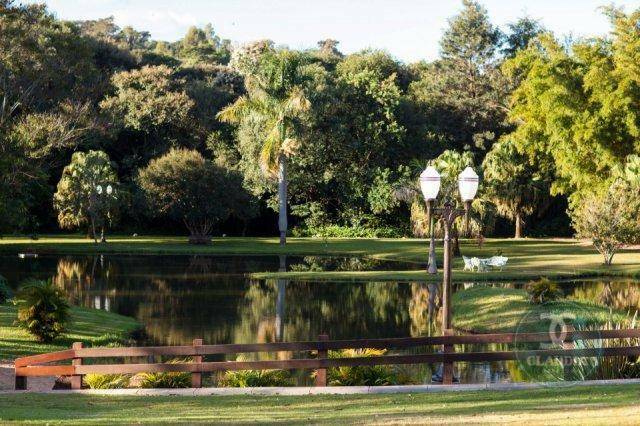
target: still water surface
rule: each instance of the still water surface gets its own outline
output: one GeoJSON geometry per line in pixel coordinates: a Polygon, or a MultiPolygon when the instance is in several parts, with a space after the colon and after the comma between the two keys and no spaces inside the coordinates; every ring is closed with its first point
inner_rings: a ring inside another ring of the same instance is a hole
{"type": "MultiPolygon", "coordinates": [[[[299,281],[279,279],[259,280],[249,278],[248,273],[284,270],[392,270],[421,269],[424,265],[392,261],[380,261],[358,258],[307,256],[127,256],[123,255],[69,256],[43,256],[36,259],[19,259],[15,256],[0,256],[0,274],[6,277],[13,288],[27,278],[51,279],[66,290],[73,303],[134,317],[144,326],[147,337],[141,344],[177,345],[191,343],[194,338],[203,338],[207,344],[312,340],[322,333],[327,333],[334,339],[420,336],[439,334],[438,317],[440,298],[439,285],[431,283],[327,282],[299,281]]],[[[640,308],[640,294],[633,282],[604,280],[563,283],[565,295],[625,310],[640,308]]],[[[513,363],[499,363],[461,364],[458,372],[461,382],[470,383],[523,380],[513,363]]],[[[418,383],[430,380],[430,366],[408,368],[418,383]]],[[[512,287],[523,285],[516,283],[455,284],[454,291],[477,285],[488,285],[512,287]]]]}

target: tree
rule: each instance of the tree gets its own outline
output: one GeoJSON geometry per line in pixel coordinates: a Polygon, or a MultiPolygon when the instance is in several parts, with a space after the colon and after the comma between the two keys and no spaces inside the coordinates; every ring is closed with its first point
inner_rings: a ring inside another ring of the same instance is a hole
{"type": "Polygon", "coordinates": [[[215,224],[226,219],[233,214],[241,217],[251,212],[249,196],[243,188],[240,175],[217,165],[203,157],[196,150],[172,149],[165,155],[151,161],[148,166],[139,171],[137,181],[143,191],[153,216],[164,216],[177,221],[182,221],[190,232],[189,242],[195,244],[205,244],[210,242],[210,231],[215,224]]]}
{"type": "Polygon", "coordinates": [[[411,96],[421,107],[428,119],[429,124],[427,134],[432,143],[440,145],[441,149],[484,150],[505,131],[506,99],[506,86],[498,67],[498,51],[502,38],[501,31],[490,22],[487,11],[477,2],[470,0],[463,0],[463,9],[459,14],[451,19],[440,43],[442,58],[419,69],[419,79],[411,84],[410,91],[411,96]]]}
{"type": "Polygon", "coordinates": [[[485,197],[495,204],[499,214],[515,222],[515,238],[521,238],[523,233],[524,217],[531,214],[542,200],[548,196],[549,190],[549,179],[540,172],[534,165],[530,163],[525,155],[519,153],[511,141],[505,140],[495,144],[486,156],[483,163],[485,197]]]}
{"type": "Polygon", "coordinates": [[[614,170],[624,166],[630,156],[640,154],[640,148],[637,142],[640,135],[640,110],[636,107],[640,102],[638,83],[640,79],[639,60],[640,33],[637,28],[640,9],[628,15],[617,9],[607,7],[606,11],[612,23],[612,34],[610,38],[597,38],[573,43],[569,48],[548,34],[542,34],[527,48],[505,63],[503,69],[511,77],[517,76],[520,83],[513,93],[509,118],[517,128],[507,137],[515,143],[518,149],[542,167],[554,172],[555,179],[551,188],[552,194],[568,194],[571,205],[581,203],[581,198],[599,190],[604,191],[611,185],[614,170]]]}
{"type": "Polygon", "coordinates": [[[220,112],[218,116],[221,120],[232,123],[241,123],[246,120],[256,120],[261,128],[264,136],[258,159],[265,175],[269,177],[277,175],[278,185],[279,219],[280,243],[285,245],[288,225],[287,220],[287,159],[293,155],[298,148],[302,130],[298,119],[311,107],[303,88],[304,76],[304,58],[298,53],[286,50],[278,51],[268,50],[254,61],[250,61],[246,67],[239,70],[244,74],[248,93],[220,112]]]}
{"type": "Polygon", "coordinates": [[[577,237],[591,239],[594,246],[603,257],[605,265],[610,265],[616,252],[625,245],[636,244],[640,241],[640,187],[632,185],[622,180],[618,180],[607,190],[603,193],[595,193],[582,199],[579,205],[571,211],[572,223],[577,232],[577,237]]]}
{"type": "Polygon", "coordinates": [[[519,51],[526,49],[531,41],[541,34],[546,31],[539,21],[530,17],[525,16],[512,23],[508,24],[508,32],[504,38],[504,45],[502,49],[502,53],[505,57],[510,58],[514,57],[519,51]]]}
{"type": "Polygon", "coordinates": [[[118,179],[107,154],[101,151],[74,152],[70,164],[65,167],[53,198],[54,207],[58,212],[58,221],[61,227],[69,229],[81,226],[87,223],[90,225],[90,232],[96,243],[97,241],[96,228],[101,227],[102,240],[104,243],[104,231],[107,224],[114,223],[120,201],[120,194],[118,194],[118,179]]]}

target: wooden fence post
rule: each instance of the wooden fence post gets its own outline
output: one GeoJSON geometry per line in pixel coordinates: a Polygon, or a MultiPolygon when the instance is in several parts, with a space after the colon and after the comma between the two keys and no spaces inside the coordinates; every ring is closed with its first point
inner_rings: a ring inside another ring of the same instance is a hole
{"type": "MultiPolygon", "coordinates": [[[[564,380],[569,381],[573,380],[573,367],[574,357],[562,357],[563,372],[564,380]]],[[[562,345],[563,349],[568,350],[576,348],[575,343],[572,338],[565,338],[562,345]]],[[[563,331],[564,333],[576,331],[573,325],[568,325],[564,324],[563,327],[563,331]]]]}
{"type": "MultiPolygon", "coordinates": [[[[443,385],[449,385],[453,384],[453,362],[443,362],[443,385]]],[[[454,346],[450,344],[444,344],[443,347],[443,354],[452,353],[455,351],[454,346]]],[[[444,336],[453,336],[453,329],[446,329],[443,333],[444,336]]]]}
{"type": "MultiPolygon", "coordinates": [[[[71,389],[82,389],[82,375],[72,375],[70,381],[71,389]]],[[[82,365],[82,358],[72,358],[72,366],[77,366],[82,365]]],[[[72,349],[83,349],[83,342],[74,342],[72,345],[72,349]]]]}
{"type": "MultiPolygon", "coordinates": [[[[191,373],[191,383],[193,388],[202,388],[202,373],[198,372],[191,373]]],[[[194,363],[202,363],[204,357],[200,355],[193,356],[194,363]]],[[[193,339],[193,346],[203,346],[203,339],[193,339]]]]}
{"type": "MultiPolygon", "coordinates": [[[[320,368],[316,370],[315,386],[321,386],[327,386],[327,370],[324,368],[320,368]]],[[[325,349],[319,349],[317,355],[317,359],[324,359],[328,358],[328,351],[325,349]]],[[[321,334],[318,338],[319,341],[328,341],[329,339],[328,334],[321,334]]]]}

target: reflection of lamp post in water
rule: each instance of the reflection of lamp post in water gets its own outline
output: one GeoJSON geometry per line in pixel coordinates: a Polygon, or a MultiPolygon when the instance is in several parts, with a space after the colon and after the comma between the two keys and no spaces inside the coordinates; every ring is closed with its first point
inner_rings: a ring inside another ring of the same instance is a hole
{"type": "MultiPolygon", "coordinates": [[[[284,336],[284,324],[285,302],[287,280],[278,277],[277,282],[276,309],[275,331],[276,335],[276,341],[282,341],[284,336]]],[[[280,255],[279,258],[280,265],[279,266],[279,272],[286,272],[286,255],[280,255]]]]}

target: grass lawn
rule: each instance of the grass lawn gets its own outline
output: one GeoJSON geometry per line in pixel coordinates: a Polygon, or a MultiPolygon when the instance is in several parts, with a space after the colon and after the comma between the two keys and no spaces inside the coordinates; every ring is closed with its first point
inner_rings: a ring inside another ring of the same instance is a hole
{"type": "Polygon", "coordinates": [[[0,360],[11,360],[21,356],[69,349],[73,342],[80,341],[89,344],[96,343],[105,344],[125,336],[140,326],[134,319],[104,311],[74,306],[71,310],[71,320],[66,333],[51,343],[47,344],[37,342],[32,336],[22,329],[13,325],[17,315],[17,308],[11,304],[0,305],[0,360]]]}
{"type": "Polygon", "coordinates": [[[541,315],[548,314],[567,314],[575,316],[576,321],[588,325],[595,325],[602,326],[610,320],[615,323],[629,318],[625,313],[613,311],[604,306],[589,302],[564,299],[542,305],[532,305],[529,301],[528,294],[522,289],[491,287],[476,287],[456,292],[453,296],[453,322],[458,329],[474,332],[531,332],[548,331],[550,321],[541,319],[541,315]]]}
{"type": "Polygon", "coordinates": [[[290,397],[274,396],[244,396],[170,397],[28,394],[0,395],[0,420],[4,425],[16,422],[56,424],[66,422],[76,424],[190,423],[272,424],[276,423],[297,424],[319,423],[328,424],[392,424],[419,423],[453,424],[468,423],[587,424],[631,424],[636,422],[640,413],[640,385],[553,388],[504,392],[493,391],[423,394],[307,396],[290,397]]]}
{"type": "MultiPolygon", "coordinates": [[[[210,246],[189,246],[185,237],[110,237],[108,244],[95,244],[81,236],[49,236],[35,241],[22,237],[0,239],[0,253],[36,252],[41,253],[72,254],[103,253],[156,254],[184,254],[333,255],[366,256],[379,259],[426,263],[428,242],[420,239],[335,239],[289,238],[286,247],[279,246],[277,238],[215,238],[210,246]]],[[[564,278],[596,276],[640,276],[640,249],[628,249],[616,255],[613,266],[607,267],[602,264],[602,257],[589,245],[569,239],[488,239],[481,250],[473,241],[463,241],[461,249],[466,256],[489,257],[499,253],[510,258],[508,265],[504,270],[484,273],[462,272],[462,259],[455,259],[453,280],[460,281],[473,281],[530,279],[545,276],[555,278],[564,278]]],[[[292,279],[392,281],[441,281],[441,275],[430,275],[420,270],[403,270],[400,265],[399,270],[387,271],[310,272],[262,273],[252,274],[256,278],[269,278],[284,277],[292,279]]]]}

